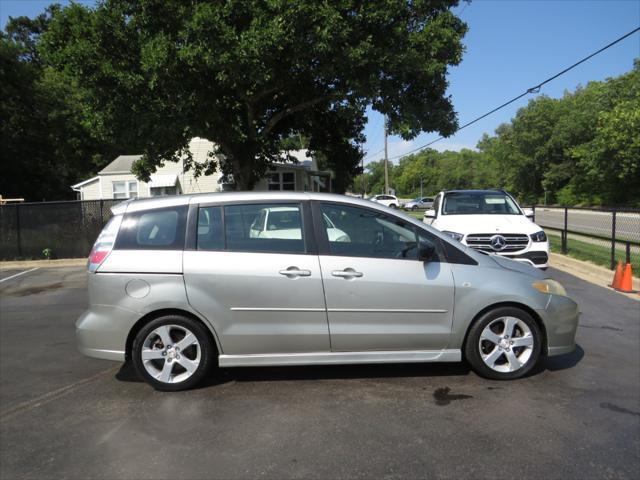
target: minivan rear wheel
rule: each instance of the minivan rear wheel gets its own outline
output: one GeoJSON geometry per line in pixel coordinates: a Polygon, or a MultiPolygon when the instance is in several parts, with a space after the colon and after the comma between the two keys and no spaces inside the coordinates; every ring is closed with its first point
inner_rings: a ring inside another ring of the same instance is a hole
{"type": "Polygon", "coordinates": [[[132,345],[132,357],[135,368],[138,374],[157,390],[168,391],[177,391],[192,388],[198,384],[209,371],[213,362],[214,347],[204,326],[189,318],[177,315],[170,315],[157,318],[145,325],[137,334],[132,345]]]}
{"type": "Polygon", "coordinates": [[[542,336],[539,326],[529,313],[521,309],[513,307],[499,307],[484,314],[471,326],[465,345],[465,357],[475,372],[483,377],[499,380],[507,380],[519,378],[529,373],[536,364],[540,356],[542,345],[542,336]]]}

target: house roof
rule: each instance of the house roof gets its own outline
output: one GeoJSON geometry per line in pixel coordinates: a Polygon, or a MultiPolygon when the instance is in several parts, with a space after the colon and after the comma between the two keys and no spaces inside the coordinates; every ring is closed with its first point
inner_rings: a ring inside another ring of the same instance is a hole
{"type": "Polygon", "coordinates": [[[71,188],[75,190],[76,189],[83,186],[93,182],[99,180],[99,178],[100,177],[96,176],[89,179],[83,181],[71,186],[71,188]]]}
{"type": "Polygon", "coordinates": [[[141,155],[120,155],[103,169],[98,174],[123,173],[131,173],[132,166],[135,161],[141,158],[141,155]]]}

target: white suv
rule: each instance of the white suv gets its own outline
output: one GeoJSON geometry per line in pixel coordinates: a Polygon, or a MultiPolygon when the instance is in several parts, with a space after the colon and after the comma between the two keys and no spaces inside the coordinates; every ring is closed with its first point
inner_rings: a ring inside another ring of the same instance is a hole
{"type": "Polygon", "coordinates": [[[386,206],[395,209],[399,208],[400,203],[397,198],[397,197],[393,195],[388,195],[383,194],[377,195],[369,198],[369,200],[386,206]]]}
{"type": "Polygon", "coordinates": [[[495,254],[531,264],[542,269],[548,268],[549,243],[545,232],[529,218],[533,216],[532,212],[524,212],[509,194],[502,190],[455,190],[439,192],[434,202],[433,209],[427,210],[424,215],[424,222],[431,225],[471,248],[490,254],[495,254]]]}

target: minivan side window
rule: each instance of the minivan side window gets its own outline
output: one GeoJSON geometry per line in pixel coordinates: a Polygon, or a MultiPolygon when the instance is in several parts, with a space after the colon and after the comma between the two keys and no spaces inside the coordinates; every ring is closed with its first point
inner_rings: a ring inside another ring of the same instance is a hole
{"type": "Polygon", "coordinates": [[[252,204],[230,205],[224,207],[224,217],[226,249],[230,251],[248,252],[305,253],[305,244],[301,205],[296,203],[288,204],[278,203],[276,204],[252,204]]]}
{"type": "Polygon", "coordinates": [[[198,213],[197,235],[196,237],[197,241],[196,248],[199,250],[224,250],[224,238],[222,222],[222,208],[219,206],[212,207],[203,207],[199,208],[198,213]]]}
{"type": "Polygon", "coordinates": [[[158,250],[183,250],[184,244],[187,206],[177,206],[175,207],[163,208],[126,214],[123,220],[113,249],[158,250]]]}
{"type": "Polygon", "coordinates": [[[417,240],[416,227],[398,218],[369,209],[339,204],[321,203],[321,213],[331,221],[332,228],[326,221],[324,222],[329,244],[329,252],[334,255],[380,258],[417,259],[417,240]]]}

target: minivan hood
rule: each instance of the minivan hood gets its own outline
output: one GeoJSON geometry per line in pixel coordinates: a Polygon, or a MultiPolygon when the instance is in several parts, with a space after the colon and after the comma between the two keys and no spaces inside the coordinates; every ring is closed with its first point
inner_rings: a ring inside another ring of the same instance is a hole
{"type": "Polygon", "coordinates": [[[543,229],[523,215],[439,215],[431,225],[442,231],[451,231],[462,234],[479,233],[512,233],[533,234],[543,229]]]}
{"type": "Polygon", "coordinates": [[[499,266],[503,268],[521,273],[539,279],[543,279],[547,277],[542,271],[535,267],[527,263],[521,262],[497,255],[489,255],[499,266]]]}

